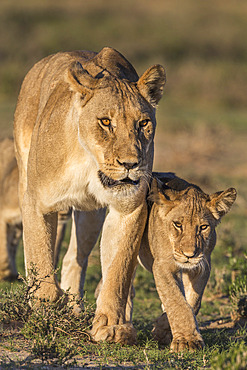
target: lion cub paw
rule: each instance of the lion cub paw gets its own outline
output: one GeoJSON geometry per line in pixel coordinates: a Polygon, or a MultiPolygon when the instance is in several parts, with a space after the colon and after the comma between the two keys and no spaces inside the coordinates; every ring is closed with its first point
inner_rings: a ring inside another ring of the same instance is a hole
{"type": "Polygon", "coordinates": [[[170,348],[171,352],[182,352],[186,350],[193,352],[194,351],[202,349],[204,346],[204,342],[201,336],[199,335],[198,334],[197,338],[190,338],[190,339],[183,337],[177,338],[173,338],[170,348]]]}
{"type": "Polygon", "coordinates": [[[137,342],[136,336],[136,332],[132,324],[128,323],[120,325],[113,325],[107,326],[107,315],[101,315],[94,320],[93,327],[90,334],[92,339],[96,342],[101,341],[105,341],[118,343],[132,345],[137,342]]]}
{"type": "Polygon", "coordinates": [[[152,332],[153,338],[159,342],[159,344],[167,346],[168,344],[169,346],[172,341],[172,335],[169,323],[167,317],[166,313],[163,313],[162,315],[155,320],[153,330],[152,328],[152,332]]]}

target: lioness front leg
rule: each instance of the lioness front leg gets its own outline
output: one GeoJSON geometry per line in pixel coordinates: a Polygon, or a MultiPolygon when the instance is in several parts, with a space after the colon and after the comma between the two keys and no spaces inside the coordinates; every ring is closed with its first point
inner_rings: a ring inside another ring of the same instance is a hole
{"type": "Polygon", "coordinates": [[[155,260],[153,267],[153,272],[158,293],[166,312],[172,332],[172,342],[170,347],[172,351],[179,352],[185,349],[193,350],[202,348],[204,345],[203,340],[199,331],[195,316],[190,306],[187,302],[183,294],[183,288],[181,280],[176,274],[169,271],[169,266],[166,267],[166,263],[163,261],[156,262],[155,260]]]}
{"type": "Polygon", "coordinates": [[[36,278],[37,278],[38,287],[33,286],[35,297],[43,299],[47,299],[51,301],[55,301],[63,294],[59,287],[54,274],[54,248],[56,236],[57,218],[57,213],[47,214],[41,211],[41,207],[32,200],[28,193],[25,193],[22,207],[23,221],[23,236],[24,242],[25,262],[26,272],[31,284],[35,276],[31,276],[37,274],[36,278]]]}
{"type": "MultiPolygon", "coordinates": [[[[135,295],[135,291],[133,283],[136,269],[135,270],[132,279],[128,297],[125,314],[126,322],[132,322],[133,306],[133,302],[135,295]]],[[[94,295],[96,299],[98,298],[102,285],[103,282],[102,279],[101,279],[96,287],[94,295]]]]}
{"type": "Polygon", "coordinates": [[[132,278],[137,261],[137,257],[141,239],[147,215],[146,205],[143,201],[143,204],[129,214],[124,214],[110,207],[110,210],[103,227],[103,231],[101,243],[101,255],[103,282],[97,301],[97,307],[92,329],[91,334],[93,339],[96,341],[104,340],[126,344],[132,344],[136,342],[136,333],[131,323],[126,321],[126,306],[132,278]]]}

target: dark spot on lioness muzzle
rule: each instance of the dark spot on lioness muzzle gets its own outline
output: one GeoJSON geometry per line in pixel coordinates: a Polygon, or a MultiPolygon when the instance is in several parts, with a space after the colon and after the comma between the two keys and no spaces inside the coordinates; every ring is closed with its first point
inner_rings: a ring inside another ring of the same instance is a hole
{"type": "Polygon", "coordinates": [[[111,188],[116,186],[133,185],[138,185],[140,181],[139,179],[134,181],[128,177],[123,178],[125,179],[119,180],[115,180],[105,175],[102,171],[98,171],[98,175],[101,182],[104,187],[108,187],[111,188]]]}

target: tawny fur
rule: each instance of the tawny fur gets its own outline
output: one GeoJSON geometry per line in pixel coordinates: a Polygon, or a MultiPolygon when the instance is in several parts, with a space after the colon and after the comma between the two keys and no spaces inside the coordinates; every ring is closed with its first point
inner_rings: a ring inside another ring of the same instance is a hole
{"type": "MultiPolygon", "coordinates": [[[[11,280],[17,278],[18,274],[15,257],[18,245],[22,235],[22,226],[21,213],[18,198],[18,169],[15,156],[13,139],[7,138],[0,142],[0,236],[0,280],[11,280]]],[[[60,248],[63,240],[67,222],[71,214],[70,210],[67,212],[59,212],[58,217],[57,237],[55,249],[54,262],[55,268],[57,265],[60,248]]]]}
{"type": "Polygon", "coordinates": [[[18,170],[14,152],[13,140],[7,138],[0,142],[0,280],[9,280],[17,278],[17,272],[15,260],[16,249],[21,235],[21,215],[18,200],[18,170]]]}
{"type": "Polygon", "coordinates": [[[193,350],[203,347],[203,341],[197,325],[196,316],[200,308],[203,293],[210,275],[211,265],[211,255],[216,243],[216,227],[222,218],[230,209],[236,198],[236,190],[232,188],[210,195],[205,194],[200,188],[177,177],[155,172],[149,197],[150,210],[139,253],[139,261],[146,269],[153,273],[156,286],[164,311],[163,315],[157,320],[153,331],[154,337],[164,344],[171,344],[171,350],[178,352],[186,349],[193,350]]]}
{"type": "Polygon", "coordinates": [[[164,68],[159,65],[152,66],[139,78],[133,67],[120,53],[110,48],[104,48],[98,53],[81,51],[60,53],[47,57],[35,65],[27,75],[22,85],[15,114],[14,131],[16,154],[19,170],[19,194],[23,220],[24,245],[26,272],[34,264],[42,282],[36,296],[57,300],[62,293],[62,289],[70,288],[72,294],[82,294],[88,255],[96,241],[105,216],[103,208],[109,206],[109,211],[103,227],[101,243],[101,259],[103,275],[103,285],[98,299],[92,334],[94,340],[106,340],[131,344],[135,339],[135,332],[131,324],[126,323],[125,312],[128,294],[147,214],[145,199],[153,162],[153,141],[155,130],[155,108],[162,95],[165,78],[164,68]],[[64,259],[60,289],[54,275],[54,247],[56,234],[57,212],[74,207],[72,232],[69,248],[64,259]]]}

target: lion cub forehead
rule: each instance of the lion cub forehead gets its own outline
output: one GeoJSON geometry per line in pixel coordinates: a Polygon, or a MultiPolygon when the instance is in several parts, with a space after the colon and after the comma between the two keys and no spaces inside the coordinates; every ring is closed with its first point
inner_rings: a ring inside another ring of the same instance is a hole
{"type": "Polygon", "coordinates": [[[202,191],[199,187],[192,186],[194,185],[190,186],[186,189],[182,191],[178,192],[178,197],[176,198],[180,200],[178,204],[183,204],[187,213],[192,212],[197,212],[197,213],[201,212],[206,209],[206,202],[208,201],[209,197],[209,196],[202,191]]]}
{"type": "Polygon", "coordinates": [[[187,194],[182,197],[181,201],[183,204],[184,210],[187,215],[191,215],[193,217],[197,216],[199,217],[203,217],[207,212],[208,214],[208,210],[206,206],[207,198],[206,194],[201,193],[194,189],[191,189],[187,194]]]}
{"type": "Polygon", "coordinates": [[[195,185],[190,184],[186,182],[173,181],[169,183],[169,186],[172,185],[169,191],[166,191],[166,195],[168,196],[171,202],[171,216],[173,217],[175,213],[180,219],[188,218],[195,219],[200,219],[207,218],[209,214],[209,211],[207,207],[207,202],[209,199],[209,195],[203,192],[200,188],[195,185]]]}

